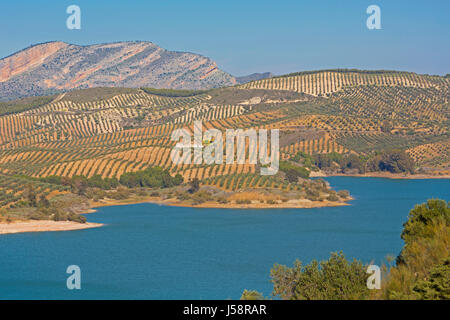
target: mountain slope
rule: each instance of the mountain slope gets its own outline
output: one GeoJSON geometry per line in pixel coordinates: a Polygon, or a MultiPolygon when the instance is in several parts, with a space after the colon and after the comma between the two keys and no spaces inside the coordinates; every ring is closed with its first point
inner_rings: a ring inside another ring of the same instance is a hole
{"type": "Polygon", "coordinates": [[[84,46],[73,45],[61,42],[50,42],[30,47],[0,60],[0,100],[7,100],[26,96],[46,94],[78,88],[105,87],[148,87],[182,89],[205,89],[236,84],[236,79],[218,68],[215,62],[206,57],[193,53],[169,51],[149,42],[122,42],[84,46]]]}
{"type": "MultiPolygon", "coordinates": [[[[360,168],[378,175],[377,168],[372,165],[384,151],[400,150],[411,157],[418,172],[436,177],[448,177],[450,173],[449,78],[401,72],[340,71],[311,72],[256,81],[246,85],[196,92],[127,88],[95,88],[71,91],[58,96],[34,97],[0,104],[0,210],[21,201],[28,182],[24,177],[41,178],[55,176],[71,177],[82,175],[89,177],[120,178],[123,174],[157,166],[168,169],[172,175],[180,174],[186,182],[196,178],[204,184],[230,190],[241,190],[247,187],[256,188],[274,187],[289,194],[292,186],[273,177],[261,176],[257,165],[247,162],[243,165],[218,164],[206,165],[187,164],[179,165],[172,162],[170,156],[176,141],[171,140],[172,131],[181,127],[193,133],[195,120],[201,120],[205,129],[217,129],[224,133],[229,129],[280,129],[280,159],[286,161],[311,157],[311,164],[316,164],[323,170],[337,170],[351,174],[360,168]]],[[[66,190],[31,179],[38,193],[53,194],[66,190]]]]}

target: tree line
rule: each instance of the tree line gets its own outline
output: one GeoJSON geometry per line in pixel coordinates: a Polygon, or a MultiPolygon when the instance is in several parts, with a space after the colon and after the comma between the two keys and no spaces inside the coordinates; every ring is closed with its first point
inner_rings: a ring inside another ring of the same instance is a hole
{"type": "Polygon", "coordinates": [[[148,88],[144,87],[140,89],[149,94],[151,94],[166,97],[189,97],[199,95],[208,92],[208,90],[184,90],[168,89],[164,89],[148,88]]]}
{"type": "Polygon", "coordinates": [[[165,170],[159,167],[150,167],[142,171],[132,172],[122,174],[119,180],[115,178],[103,178],[99,175],[95,175],[89,178],[82,175],[76,175],[71,177],[51,176],[38,179],[41,181],[58,185],[70,186],[73,192],[82,195],[86,194],[87,188],[98,188],[104,190],[109,190],[117,188],[121,185],[130,188],[142,187],[159,188],[166,188],[175,186],[183,183],[183,178],[179,173],[174,177],[171,176],[168,170],[165,170]]]}

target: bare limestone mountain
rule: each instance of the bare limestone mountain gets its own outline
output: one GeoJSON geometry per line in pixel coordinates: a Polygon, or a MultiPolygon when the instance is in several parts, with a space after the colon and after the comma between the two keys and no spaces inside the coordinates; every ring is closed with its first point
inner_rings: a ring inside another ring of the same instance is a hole
{"type": "Polygon", "coordinates": [[[237,84],[234,77],[218,68],[215,62],[208,58],[195,53],[168,51],[150,42],[135,41],[82,46],[69,44],[62,42],[50,42],[32,46],[0,60],[0,100],[9,100],[21,97],[46,94],[74,89],[97,87],[145,87],[183,89],[206,89],[237,84]]]}

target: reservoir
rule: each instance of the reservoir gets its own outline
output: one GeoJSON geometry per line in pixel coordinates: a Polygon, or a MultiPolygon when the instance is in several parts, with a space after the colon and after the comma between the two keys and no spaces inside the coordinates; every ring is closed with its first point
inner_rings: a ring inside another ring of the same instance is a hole
{"type": "Polygon", "coordinates": [[[347,258],[380,265],[388,255],[396,256],[402,248],[401,231],[412,207],[431,198],[450,199],[450,179],[403,180],[350,177],[328,177],[327,180],[335,190],[347,189],[355,199],[348,206],[305,209],[222,209],[170,207],[147,203],[99,208],[96,213],[86,215],[89,222],[105,223],[104,227],[84,230],[0,235],[0,299],[238,299],[244,289],[261,291],[266,297],[271,295],[270,270],[276,262],[291,266],[296,258],[306,264],[315,259],[319,260],[328,259],[331,252],[342,250],[347,258]],[[66,286],[67,275],[66,270],[69,265],[78,265],[81,270],[81,290],[68,290],[66,286]]]}

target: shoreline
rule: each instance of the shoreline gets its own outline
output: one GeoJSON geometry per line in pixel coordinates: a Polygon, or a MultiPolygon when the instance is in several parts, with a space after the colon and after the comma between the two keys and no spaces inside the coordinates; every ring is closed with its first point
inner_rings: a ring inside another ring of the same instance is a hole
{"type": "Polygon", "coordinates": [[[9,223],[0,223],[0,235],[6,234],[10,234],[30,232],[48,232],[65,231],[80,230],[100,227],[104,225],[100,223],[93,223],[89,222],[85,223],[81,223],[69,221],[63,221],[41,220],[23,220],[21,221],[13,221],[9,223]]]}
{"type": "MultiPolygon", "coordinates": [[[[220,203],[213,201],[209,201],[199,204],[194,204],[174,198],[164,199],[157,197],[145,196],[147,197],[133,197],[121,200],[108,199],[104,199],[97,201],[90,201],[88,209],[80,211],[80,214],[88,214],[96,212],[96,208],[103,207],[129,205],[145,203],[150,203],[160,205],[179,207],[194,208],[229,209],[303,209],[329,207],[346,206],[351,205],[347,202],[355,199],[351,197],[344,201],[312,201],[307,199],[293,200],[272,204],[262,203],[258,201],[253,201],[249,204],[227,203],[220,203]]],[[[37,220],[18,220],[10,222],[0,222],[0,235],[9,234],[31,232],[50,232],[80,230],[100,227],[105,224],[88,222],[82,223],[67,221],[37,220]]],[[[419,174],[411,175],[395,174],[383,172],[360,174],[345,174],[341,173],[327,174],[323,172],[315,172],[311,177],[313,178],[338,176],[343,177],[349,177],[399,179],[450,179],[450,175],[431,175],[419,174]]]]}
{"type": "MultiPolygon", "coordinates": [[[[217,202],[209,201],[196,205],[177,200],[172,198],[164,200],[157,197],[141,197],[143,198],[138,198],[122,200],[107,199],[94,202],[91,203],[91,208],[127,205],[146,203],[177,207],[194,208],[228,209],[277,209],[281,208],[290,209],[303,209],[312,208],[329,207],[346,206],[351,205],[346,202],[317,201],[313,201],[305,199],[283,202],[270,205],[258,202],[247,204],[227,203],[223,204],[217,202]]],[[[347,201],[354,200],[351,196],[347,201]]],[[[97,211],[94,209],[89,212],[97,211]]]]}

